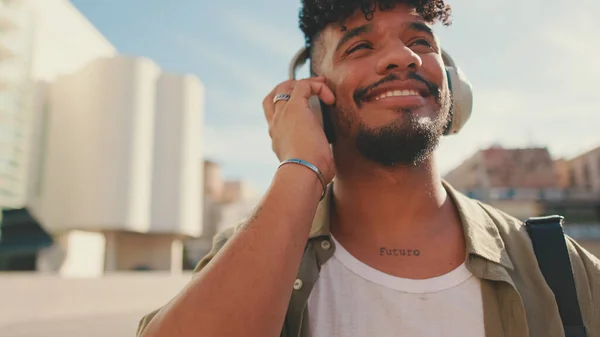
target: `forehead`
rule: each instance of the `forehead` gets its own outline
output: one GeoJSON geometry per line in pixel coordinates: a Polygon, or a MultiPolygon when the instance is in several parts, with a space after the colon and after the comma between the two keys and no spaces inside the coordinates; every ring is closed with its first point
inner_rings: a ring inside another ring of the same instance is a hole
{"type": "Polygon", "coordinates": [[[358,9],[350,16],[341,22],[333,23],[324,28],[320,35],[320,40],[327,45],[334,44],[351,29],[362,26],[368,26],[369,30],[380,31],[385,31],[400,27],[409,28],[412,23],[418,22],[429,26],[422,16],[418,14],[415,8],[402,4],[396,4],[393,8],[385,10],[377,10],[370,14],[365,15],[363,11],[358,9]]]}
{"type": "Polygon", "coordinates": [[[339,28],[343,26],[348,26],[364,24],[366,22],[393,21],[404,21],[408,20],[413,21],[419,20],[424,21],[422,17],[419,15],[414,7],[403,4],[395,4],[392,8],[383,10],[378,9],[371,13],[366,14],[360,9],[356,10],[351,16],[341,22],[332,25],[332,28],[339,28]]]}

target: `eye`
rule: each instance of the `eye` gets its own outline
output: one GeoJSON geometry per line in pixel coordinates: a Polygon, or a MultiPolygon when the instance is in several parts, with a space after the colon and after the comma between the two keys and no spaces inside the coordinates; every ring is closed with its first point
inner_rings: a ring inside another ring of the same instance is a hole
{"type": "Polygon", "coordinates": [[[371,49],[371,44],[370,44],[366,42],[362,42],[352,47],[345,52],[345,55],[348,55],[358,50],[366,48],[369,49],[371,49]]]}
{"type": "Polygon", "coordinates": [[[433,46],[428,40],[424,39],[419,39],[414,41],[410,44],[413,45],[424,46],[430,49],[431,50],[433,50],[433,46]]]}

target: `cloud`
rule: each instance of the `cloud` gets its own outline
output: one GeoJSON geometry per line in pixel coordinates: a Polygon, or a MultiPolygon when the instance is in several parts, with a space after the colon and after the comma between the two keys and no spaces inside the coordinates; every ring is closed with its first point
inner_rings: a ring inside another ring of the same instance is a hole
{"type": "Polygon", "coordinates": [[[230,86],[215,84],[207,89],[207,111],[210,111],[207,117],[207,123],[212,126],[219,127],[223,127],[228,125],[252,127],[265,124],[262,102],[265,96],[269,92],[258,89],[254,90],[240,90],[236,88],[236,91],[230,86]]]}
{"type": "Polygon", "coordinates": [[[542,60],[547,73],[554,75],[553,79],[558,82],[561,92],[580,97],[594,97],[598,103],[598,93],[597,88],[600,75],[600,64],[597,59],[600,54],[600,23],[597,19],[597,14],[600,10],[600,4],[596,3],[594,8],[590,7],[586,8],[576,7],[570,11],[566,11],[557,21],[541,28],[539,33],[540,39],[546,43],[551,51],[551,57],[542,60]]]}
{"type": "Polygon", "coordinates": [[[273,164],[276,159],[271,149],[271,141],[268,132],[266,122],[263,126],[256,126],[249,127],[242,125],[231,125],[220,127],[207,126],[205,129],[205,142],[204,151],[207,156],[220,160],[226,159],[228,164],[235,165],[243,165],[256,162],[273,164]]]}
{"type": "Polygon", "coordinates": [[[304,44],[301,33],[295,32],[291,32],[274,25],[267,23],[267,21],[261,20],[256,16],[252,16],[233,10],[229,10],[226,15],[226,20],[241,38],[250,43],[260,48],[264,51],[273,56],[288,59],[294,55],[304,44]]]}
{"type": "Polygon", "coordinates": [[[218,67],[229,75],[234,80],[236,84],[240,84],[250,88],[268,93],[274,85],[280,82],[267,72],[260,70],[242,57],[236,57],[231,54],[216,50],[212,46],[209,48],[198,47],[202,45],[198,40],[184,34],[178,34],[174,36],[174,41],[195,55],[201,60],[207,61],[218,67]]]}

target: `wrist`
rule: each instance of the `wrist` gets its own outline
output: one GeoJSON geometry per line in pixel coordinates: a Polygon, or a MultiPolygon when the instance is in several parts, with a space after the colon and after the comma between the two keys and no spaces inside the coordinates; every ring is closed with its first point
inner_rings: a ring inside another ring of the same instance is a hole
{"type": "Polygon", "coordinates": [[[325,194],[326,186],[324,184],[324,180],[319,169],[310,163],[298,160],[291,159],[287,161],[283,161],[278,168],[276,174],[288,182],[288,184],[292,184],[303,190],[310,190],[312,194],[317,195],[320,201],[325,194]]]}

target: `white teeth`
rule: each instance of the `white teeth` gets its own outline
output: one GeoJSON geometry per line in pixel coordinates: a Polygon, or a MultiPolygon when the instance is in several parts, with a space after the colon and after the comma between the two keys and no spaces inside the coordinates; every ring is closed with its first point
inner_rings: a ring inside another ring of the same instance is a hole
{"type": "Polygon", "coordinates": [[[399,96],[418,96],[419,94],[417,91],[413,90],[392,90],[394,91],[389,91],[382,94],[375,98],[375,100],[377,100],[388,97],[399,96]]]}

